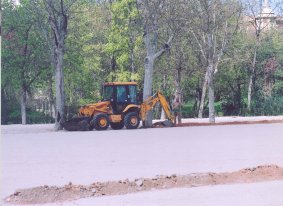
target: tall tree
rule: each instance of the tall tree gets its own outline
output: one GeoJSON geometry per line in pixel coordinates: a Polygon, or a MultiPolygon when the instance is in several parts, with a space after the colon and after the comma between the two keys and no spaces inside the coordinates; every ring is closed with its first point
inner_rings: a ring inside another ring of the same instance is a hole
{"type": "MultiPolygon", "coordinates": [[[[168,41],[158,48],[158,44],[159,30],[161,22],[162,15],[161,15],[164,10],[165,4],[168,2],[161,0],[156,0],[152,1],[146,0],[141,3],[141,10],[143,18],[144,34],[144,40],[146,51],[146,56],[144,62],[144,69],[145,71],[144,76],[143,97],[143,101],[152,95],[153,73],[154,65],[156,60],[161,57],[164,52],[169,49],[171,42],[173,38],[173,32],[168,37],[168,41]]],[[[145,127],[152,127],[152,112],[149,112],[145,121],[144,124],[145,127]]]]}
{"type": "Polygon", "coordinates": [[[43,50],[45,46],[37,31],[34,26],[34,15],[28,13],[31,6],[29,1],[24,2],[19,6],[15,6],[8,2],[6,2],[4,12],[5,17],[3,26],[5,34],[3,40],[5,50],[3,54],[3,78],[4,82],[9,81],[13,82],[13,86],[19,91],[21,110],[21,114],[22,124],[27,124],[27,118],[26,110],[27,104],[27,94],[31,91],[31,87],[34,82],[48,67],[45,58],[43,50]]]}
{"type": "Polygon", "coordinates": [[[60,123],[64,122],[65,114],[65,99],[64,80],[63,65],[63,61],[65,46],[64,42],[66,38],[67,34],[67,28],[69,16],[68,12],[70,8],[66,6],[63,0],[57,1],[50,0],[46,0],[45,3],[46,9],[48,13],[49,18],[49,22],[52,30],[53,36],[53,40],[52,44],[53,48],[52,55],[52,62],[55,69],[56,96],[56,114],[55,129],[62,129],[60,123]]]}
{"type": "Polygon", "coordinates": [[[232,1],[208,0],[198,0],[191,4],[188,14],[191,21],[188,19],[191,34],[199,48],[200,54],[202,58],[203,65],[205,68],[205,74],[202,92],[202,96],[200,106],[199,117],[202,117],[202,113],[204,104],[204,100],[206,92],[206,88],[208,87],[209,108],[209,122],[214,123],[215,121],[214,94],[214,76],[218,70],[218,66],[232,36],[237,29],[238,25],[238,21],[241,13],[241,9],[240,2],[236,0],[231,2],[232,1]]]}
{"type": "Polygon", "coordinates": [[[62,124],[65,120],[65,97],[64,74],[64,64],[63,64],[65,49],[65,39],[67,38],[68,22],[70,18],[72,12],[72,8],[75,4],[77,0],[45,0],[41,1],[33,0],[34,6],[34,10],[37,14],[38,25],[49,46],[51,60],[51,64],[55,71],[56,103],[56,109],[55,130],[59,130],[62,129],[62,124]]]}
{"type": "Polygon", "coordinates": [[[248,95],[247,108],[249,112],[251,109],[251,105],[252,99],[253,89],[255,78],[256,68],[257,64],[258,52],[261,42],[262,36],[265,33],[270,31],[274,26],[274,22],[275,16],[274,11],[276,7],[278,7],[282,6],[282,3],[276,3],[275,7],[272,9],[270,5],[268,0],[264,0],[262,5],[257,2],[249,3],[247,3],[247,10],[250,15],[250,24],[251,22],[253,28],[252,35],[254,36],[253,51],[251,63],[249,69],[249,74],[248,95]]]}
{"type": "Polygon", "coordinates": [[[127,81],[129,80],[133,81],[137,79],[136,71],[137,72],[135,60],[135,48],[141,47],[142,39],[142,31],[139,25],[139,15],[136,0],[119,0],[111,3],[110,5],[111,15],[112,17],[110,30],[107,38],[108,42],[105,46],[105,51],[109,54],[112,65],[112,70],[114,70],[110,73],[111,77],[116,76],[112,79],[127,81]],[[126,78],[122,79],[119,74],[123,73],[126,78]]]}

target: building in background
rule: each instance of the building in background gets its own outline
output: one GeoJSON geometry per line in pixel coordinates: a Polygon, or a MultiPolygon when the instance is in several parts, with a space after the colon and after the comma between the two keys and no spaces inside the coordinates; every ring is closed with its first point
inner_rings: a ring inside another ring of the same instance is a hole
{"type": "Polygon", "coordinates": [[[273,28],[274,29],[283,29],[283,17],[277,16],[271,8],[270,3],[269,5],[269,0],[263,0],[263,3],[261,11],[257,17],[256,18],[257,24],[260,28],[262,30],[269,30],[273,28]]]}

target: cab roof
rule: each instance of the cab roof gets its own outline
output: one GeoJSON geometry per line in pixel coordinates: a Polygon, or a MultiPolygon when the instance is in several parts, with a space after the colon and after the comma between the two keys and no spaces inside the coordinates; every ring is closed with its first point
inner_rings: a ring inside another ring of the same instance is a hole
{"type": "Polygon", "coordinates": [[[136,86],[137,84],[137,82],[106,82],[102,84],[104,85],[102,86],[108,86],[123,85],[132,85],[136,86]]]}

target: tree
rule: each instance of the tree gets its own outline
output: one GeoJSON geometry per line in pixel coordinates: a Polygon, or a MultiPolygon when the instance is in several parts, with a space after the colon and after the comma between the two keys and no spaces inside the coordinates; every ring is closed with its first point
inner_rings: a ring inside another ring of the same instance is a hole
{"type": "Polygon", "coordinates": [[[101,88],[101,84],[106,81],[109,74],[111,72],[110,63],[105,47],[107,43],[107,33],[111,27],[111,14],[108,7],[108,3],[106,2],[96,3],[90,2],[82,5],[76,10],[76,14],[72,18],[69,25],[69,36],[66,42],[68,49],[66,54],[68,58],[66,60],[68,73],[66,86],[69,91],[69,94],[72,94],[74,100],[78,100],[77,103],[81,105],[100,100],[99,92],[101,88]],[[67,86],[71,84],[71,87],[67,86]]]}
{"type": "MultiPolygon", "coordinates": [[[[268,32],[273,27],[275,14],[274,13],[274,9],[271,9],[271,8],[268,1],[264,0],[263,5],[259,7],[258,3],[253,3],[255,4],[249,3],[247,4],[248,9],[251,14],[250,17],[250,22],[252,25],[253,29],[252,33],[254,37],[254,44],[252,58],[251,64],[249,68],[249,73],[250,73],[249,77],[248,92],[248,97],[247,108],[250,112],[251,108],[252,97],[253,91],[253,87],[254,85],[257,60],[258,50],[260,46],[261,42],[262,34],[268,32]]],[[[281,5],[282,3],[281,4],[277,3],[275,8],[281,5]]]]}
{"type": "Polygon", "coordinates": [[[45,46],[34,26],[34,16],[28,13],[31,5],[27,2],[23,1],[21,6],[14,6],[8,2],[6,2],[4,11],[6,17],[3,23],[3,27],[5,31],[3,42],[5,49],[3,55],[3,78],[4,86],[6,81],[12,81],[13,86],[19,90],[21,110],[22,124],[27,124],[27,118],[26,110],[27,106],[27,94],[31,92],[31,86],[38,78],[48,68],[45,56],[43,50],[45,46]]]}
{"type": "MultiPolygon", "coordinates": [[[[161,14],[164,9],[165,5],[165,1],[158,0],[152,1],[146,0],[141,3],[141,9],[143,21],[144,31],[144,40],[146,51],[146,56],[144,62],[144,77],[143,96],[143,100],[145,100],[152,95],[153,76],[153,72],[155,61],[160,58],[162,54],[169,49],[171,42],[173,38],[173,34],[172,32],[168,38],[168,41],[164,44],[158,50],[158,38],[159,34],[158,33],[161,21],[161,14]]],[[[149,112],[145,121],[144,124],[145,127],[152,127],[152,112],[149,112]]]]}
{"type": "Polygon", "coordinates": [[[132,81],[137,80],[137,70],[135,60],[135,48],[141,47],[142,39],[142,32],[139,28],[139,18],[137,4],[136,0],[119,0],[110,3],[111,17],[111,25],[109,33],[107,37],[108,42],[105,46],[105,50],[110,56],[112,70],[110,74],[112,78],[117,80],[115,81],[132,81]],[[121,79],[121,72],[125,77],[121,79]]]}
{"type": "Polygon", "coordinates": [[[53,38],[52,47],[53,45],[52,58],[52,63],[55,70],[56,95],[56,114],[55,129],[62,129],[60,123],[64,122],[65,114],[65,99],[64,80],[63,65],[63,61],[65,46],[64,42],[66,38],[67,34],[67,28],[69,16],[68,12],[70,8],[66,6],[63,0],[57,1],[57,2],[50,0],[45,0],[45,6],[48,13],[50,26],[52,30],[53,38]]]}
{"type": "Polygon", "coordinates": [[[187,21],[189,24],[191,36],[194,38],[196,44],[198,45],[200,54],[202,58],[203,65],[205,68],[205,75],[203,83],[202,95],[200,105],[199,113],[199,117],[202,117],[204,102],[206,91],[208,85],[209,111],[209,122],[214,124],[215,120],[214,95],[214,76],[218,70],[218,66],[231,38],[237,29],[238,25],[238,21],[241,13],[241,9],[240,2],[236,1],[230,2],[232,1],[208,0],[201,0],[199,1],[195,1],[191,6],[189,10],[189,15],[187,21]]]}
{"type": "Polygon", "coordinates": [[[41,1],[33,0],[34,8],[33,13],[34,11],[37,15],[38,28],[41,30],[42,36],[46,39],[50,53],[51,64],[55,71],[56,101],[56,110],[55,129],[58,130],[62,129],[62,124],[65,120],[65,92],[63,64],[64,56],[66,48],[65,47],[65,40],[67,37],[67,31],[68,23],[70,16],[72,12],[72,8],[75,4],[77,0],[61,0],[57,1],[53,0],[45,0],[41,1]]]}

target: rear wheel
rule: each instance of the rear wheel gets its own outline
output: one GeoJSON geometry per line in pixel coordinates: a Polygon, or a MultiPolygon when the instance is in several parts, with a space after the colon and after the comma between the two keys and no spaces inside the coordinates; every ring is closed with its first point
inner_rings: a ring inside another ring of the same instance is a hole
{"type": "Polygon", "coordinates": [[[110,125],[112,129],[117,130],[122,129],[124,126],[124,122],[122,121],[120,122],[111,122],[110,125]]]}
{"type": "Polygon", "coordinates": [[[92,122],[91,120],[91,125],[94,129],[99,130],[106,130],[109,126],[109,121],[110,123],[108,115],[101,113],[102,114],[98,114],[94,116],[92,122]]]}
{"type": "Polygon", "coordinates": [[[139,124],[140,124],[140,120],[137,112],[129,112],[129,113],[125,115],[124,122],[126,128],[129,129],[134,129],[138,128],[139,124]]]}

